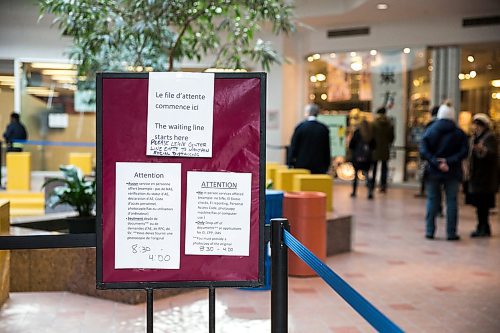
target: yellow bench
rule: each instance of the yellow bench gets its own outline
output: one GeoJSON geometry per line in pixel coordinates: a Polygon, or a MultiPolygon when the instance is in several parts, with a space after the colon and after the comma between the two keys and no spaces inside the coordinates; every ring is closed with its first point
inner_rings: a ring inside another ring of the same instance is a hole
{"type": "Polygon", "coordinates": [[[276,170],[281,169],[285,169],[288,167],[287,166],[279,164],[275,162],[267,162],[266,165],[266,182],[267,184],[270,180],[272,182],[273,186],[273,188],[275,188],[274,185],[276,181],[276,170]]]}
{"type": "MultiPolygon", "coordinates": [[[[10,251],[6,250],[0,250],[0,308],[9,296],[10,282],[10,251]]],[[[9,234],[10,225],[9,212],[9,201],[4,200],[0,200],[0,234],[9,234]]]]}
{"type": "Polygon", "coordinates": [[[90,153],[76,153],[74,152],[69,154],[69,164],[77,167],[82,171],[84,175],[89,174],[92,172],[92,154],[90,153]]]}
{"type": "Polygon", "coordinates": [[[30,191],[31,179],[31,153],[27,152],[7,152],[6,157],[7,180],[6,189],[8,191],[30,191]]]}
{"type": "Polygon", "coordinates": [[[275,180],[274,185],[275,183],[274,189],[286,191],[290,192],[293,191],[293,179],[295,175],[304,174],[310,174],[310,171],[306,169],[276,169],[275,174],[275,180]]]}
{"type": "Polygon", "coordinates": [[[322,192],[326,194],[326,200],[327,202],[326,207],[327,211],[333,211],[332,188],[333,182],[331,176],[324,174],[298,174],[293,176],[293,191],[309,191],[322,192]]]}

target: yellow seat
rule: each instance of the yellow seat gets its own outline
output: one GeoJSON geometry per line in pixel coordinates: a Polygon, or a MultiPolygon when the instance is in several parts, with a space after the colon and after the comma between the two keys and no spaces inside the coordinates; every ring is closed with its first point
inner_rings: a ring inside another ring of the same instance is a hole
{"type": "Polygon", "coordinates": [[[6,155],[7,183],[6,186],[7,191],[29,191],[31,182],[31,153],[27,152],[8,152],[6,155]]]}
{"type": "Polygon", "coordinates": [[[290,192],[293,191],[293,176],[301,174],[310,174],[310,171],[306,169],[276,169],[275,174],[275,184],[274,189],[286,191],[290,192]]]}
{"type": "Polygon", "coordinates": [[[274,185],[276,181],[276,170],[279,169],[285,169],[288,167],[287,166],[279,164],[275,162],[266,162],[266,182],[267,184],[270,180],[273,184],[273,188],[275,188],[274,185]]]}
{"type": "Polygon", "coordinates": [[[92,154],[90,153],[77,153],[73,152],[69,154],[69,164],[78,167],[83,173],[84,174],[90,174],[92,171],[92,154]]]}
{"type": "Polygon", "coordinates": [[[326,207],[327,211],[333,211],[332,188],[333,182],[331,176],[324,174],[298,174],[293,177],[293,191],[307,191],[322,192],[326,194],[326,200],[327,202],[326,207]]]}

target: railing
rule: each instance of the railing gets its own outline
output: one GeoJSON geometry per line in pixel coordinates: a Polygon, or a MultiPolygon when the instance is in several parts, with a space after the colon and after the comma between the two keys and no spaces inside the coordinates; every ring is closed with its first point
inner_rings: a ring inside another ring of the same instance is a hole
{"type": "Polygon", "coordinates": [[[287,316],[288,298],[288,276],[287,248],[291,249],[296,255],[306,263],[334,290],[357,312],[373,327],[379,332],[396,333],[404,331],[400,328],[381,312],[325,264],[318,259],[315,255],[304,246],[294,237],[290,234],[288,220],[283,218],[271,219],[271,247],[272,251],[271,286],[271,333],[284,333],[288,331],[288,320],[287,316]]]}

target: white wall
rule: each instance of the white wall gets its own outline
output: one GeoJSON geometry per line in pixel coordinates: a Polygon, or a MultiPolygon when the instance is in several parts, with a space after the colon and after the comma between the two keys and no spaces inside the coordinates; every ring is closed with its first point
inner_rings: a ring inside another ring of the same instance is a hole
{"type": "Polygon", "coordinates": [[[70,45],[70,39],[66,37],[61,37],[59,31],[56,26],[51,28],[52,16],[44,17],[38,24],[39,11],[36,1],[18,0],[0,0],[0,59],[30,58],[59,60],[68,58],[63,53],[70,45]]]}

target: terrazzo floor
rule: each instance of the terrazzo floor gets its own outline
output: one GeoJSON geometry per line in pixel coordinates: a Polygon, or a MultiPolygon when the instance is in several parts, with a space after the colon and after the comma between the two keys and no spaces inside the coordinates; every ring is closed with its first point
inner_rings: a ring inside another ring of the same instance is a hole
{"type": "MultiPolygon", "coordinates": [[[[468,206],[460,206],[459,234],[463,238],[457,242],[445,241],[444,218],[438,221],[437,240],[424,239],[425,199],[414,198],[415,190],[391,188],[387,194],[376,194],[375,200],[367,201],[365,189],[360,189],[358,198],[351,199],[349,186],[334,184],[334,208],[341,213],[352,213],[354,217],[353,252],[327,258],[326,264],[330,267],[404,330],[408,332],[483,332],[500,333],[500,219],[498,214],[491,215],[493,237],[486,239],[471,239],[468,235],[475,225],[474,210],[468,206]]],[[[145,304],[129,305],[63,292],[39,292],[35,293],[11,293],[10,298],[0,311],[0,333],[43,332],[107,332],[145,332],[145,304]]],[[[342,333],[375,332],[373,328],[319,278],[289,278],[289,333],[323,332],[342,333]]],[[[216,290],[216,333],[258,332],[270,332],[270,291],[250,291],[226,288],[216,290]]],[[[185,333],[208,332],[208,290],[197,290],[189,293],[154,302],[154,332],[185,333]]]]}

